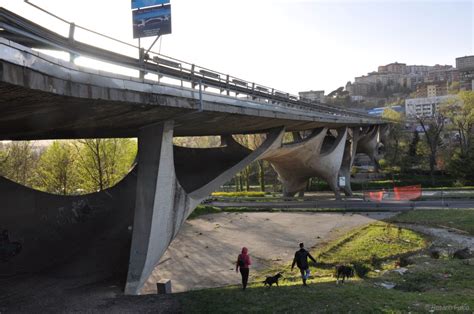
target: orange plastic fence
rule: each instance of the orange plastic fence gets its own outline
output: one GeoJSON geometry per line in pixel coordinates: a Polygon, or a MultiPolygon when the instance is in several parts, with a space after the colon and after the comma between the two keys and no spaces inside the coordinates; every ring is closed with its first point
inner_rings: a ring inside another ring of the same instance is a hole
{"type": "Polygon", "coordinates": [[[366,198],[370,199],[372,201],[379,202],[383,199],[384,193],[384,191],[377,191],[375,192],[366,192],[366,198]]]}
{"type": "Polygon", "coordinates": [[[375,202],[379,202],[383,199],[392,200],[414,200],[422,196],[422,190],[421,185],[415,185],[413,186],[395,187],[394,190],[393,197],[387,198],[391,193],[387,193],[385,190],[380,191],[366,192],[365,194],[365,198],[375,202]]]}
{"type": "Polygon", "coordinates": [[[421,185],[415,185],[413,186],[395,187],[394,190],[394,196],[395,200],[414,200],[422,196],[422,190],[421,185]]]}

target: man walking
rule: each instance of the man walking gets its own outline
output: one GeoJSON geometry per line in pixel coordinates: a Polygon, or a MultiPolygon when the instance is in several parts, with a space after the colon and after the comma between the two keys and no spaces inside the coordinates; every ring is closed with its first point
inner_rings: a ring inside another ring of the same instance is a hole
{"type": "Polygon", "coordinates": [[[303,283],[304,286],[306,286],[306,280],[309,278],[310,272],[307,258],[309,257],[315,264],[317,262],[316,261],[306,249],[305,251],[304,245],[305,244],[301,243],[299,244],[300,248],[295,254],[295,255],[291,268],[291,270],[293,270],[295,263],[300,270],[303,283]]]}

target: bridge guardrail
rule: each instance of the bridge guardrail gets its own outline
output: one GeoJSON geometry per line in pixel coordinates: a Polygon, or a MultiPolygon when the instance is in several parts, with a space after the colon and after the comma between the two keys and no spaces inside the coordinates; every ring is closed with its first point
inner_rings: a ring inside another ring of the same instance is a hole
{"type": "Polygon", "coordinates": [[[369,123],[382,124],[387,122],[362,113],[346,109],[307,101],[296,96],[264,85],[249,81],[190,63],[152,51],[147,51],[132,44],[122,41],[68,21],[26,0],[24,1],[69,26],[69,36],[66,37],[34,23],[3,8],[0,8],[0,27],[4,29],[2,33],[12,33],[18,36],[24,36],[33,41],[39,41],[42,45],[51,46],[69,52],[72,60],[78,56],[84,56],[119,65],[124,67],[158,75],[158,82],[164,77],[170,80],[178,80],[182,88],[186,84],[193,88],[215,89],[220,94],[224,93],[228,96],[243,97],[253,100],[273,104],[279,106],[319,112],[333,117],[335,121],[340,117],[359,119],[358,123],[369,123]],[[129,56],[97,47],[75,40],[75,32],[76,28],[107,39],[139,51],[139,59],[129,56]]]}

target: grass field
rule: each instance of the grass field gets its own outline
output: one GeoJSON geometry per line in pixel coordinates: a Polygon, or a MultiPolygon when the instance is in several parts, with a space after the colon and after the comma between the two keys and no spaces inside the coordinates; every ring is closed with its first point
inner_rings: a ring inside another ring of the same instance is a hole
{"type": "MultiPolygon", "coordinates": [[[[393,274],[386,276],[395,283],[406,281],[404,287],[387,290],[376,285],[382,279],[372,279],[348,282],[343,285],[337,285],[333,282],[312,282],[306,288],[297,283],[286,283],[282,286],[269,288],[258,285],[253,285],[244,292],[238,287],[203,290],[185,293],[179,296],[183,311],[187,313],[236,313],[247,312],[270,313],[301,313],[305,312],[358,313],[381,312],[387,313],[402,312],[428,312],[433,309],[440,309],[446,312],[470,312],[474,307],[473,295],[474,277],[470,267],[453,261],[440,261],[430,269],[435,274],[425,277],[425,273],[406,274],[403,278],[397,274],[393,274]],[[444,279],[442,272],[445,268],[457,270],[449,272],[452,277],[444,279]],[[462,284],[451,284],[460,277],[462,284]]],[[[423,259],[418,262],[423,263],[423,259]]]]}
{"type": "Polygon", "coordinates": [[[450,210],[420,210],[405,212],[394,217],[389,221],[393,222],[408,223],[421,224],[436,227],[447,227],[459,229],[467,232],[471,235],[474,235],[474,209],[452,209],[450,210]]]}
{"type": "Polygon", "coordinates": [[[297,271],[290,272],[288,264],[274,265],[265,271],[254,275],[249,288],[244,292],[237,286],[188,292],[179,295],[179,299],[185,312],[208,312],[219,313],[252,312],[272,313],[277,312],[384,312],[427,312],[431,310],[450,312],[471,312],[474,308],[474,273],[471,265],[446,257],[436,260],[432,259],[423,253],[430,241],[419,234],[406,229],[401,229],[381,221],[358,229],[323,247],[315,249],[312,253],[318,261],[318,268],[312,268],[313,274],[308,287],[303,287],[297,271]],[[352,279],[343,285],[336,285],[332,265],[337,262],[365,264],[369,271],[368,275],[352,279]],[[281,270],[286,270],[279,287],[264,288],[262,282],[265,275],[272,275],[281,270]],[[403,276],[393,271],[397,257],[412,254],[409,259],[412,264],[407,266],[408,271],[403,276]],[[396,283],[395,289],[386,289],[379,286],[383,282],[396,283]],[[375,266],[373,256],[377,257],[375,266]]]}

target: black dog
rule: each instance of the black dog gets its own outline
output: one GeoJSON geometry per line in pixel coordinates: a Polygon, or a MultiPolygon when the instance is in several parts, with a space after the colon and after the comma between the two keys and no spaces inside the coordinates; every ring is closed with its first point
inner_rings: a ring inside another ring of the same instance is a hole
{"type": "Polygon", "coordinates": [[[335,268],[335,274],[337,279],[337,283],[339,283],[339,278],[342,277],[342,283],[344,283],[345,278],[349,278],[354,277],[354,269],[350,266],[341,265],[337,265],[335,268]]]}
{"type": "Polygon", "coordinates": [[[275,283],[278,287],[278,282],[280,277],[281,279],[282,275],[281,273],[277,273],[275,276],[267,277],[266,278],[263,283],[265,287],[268,283],[269,288],[270,287],[275,283]]]}

